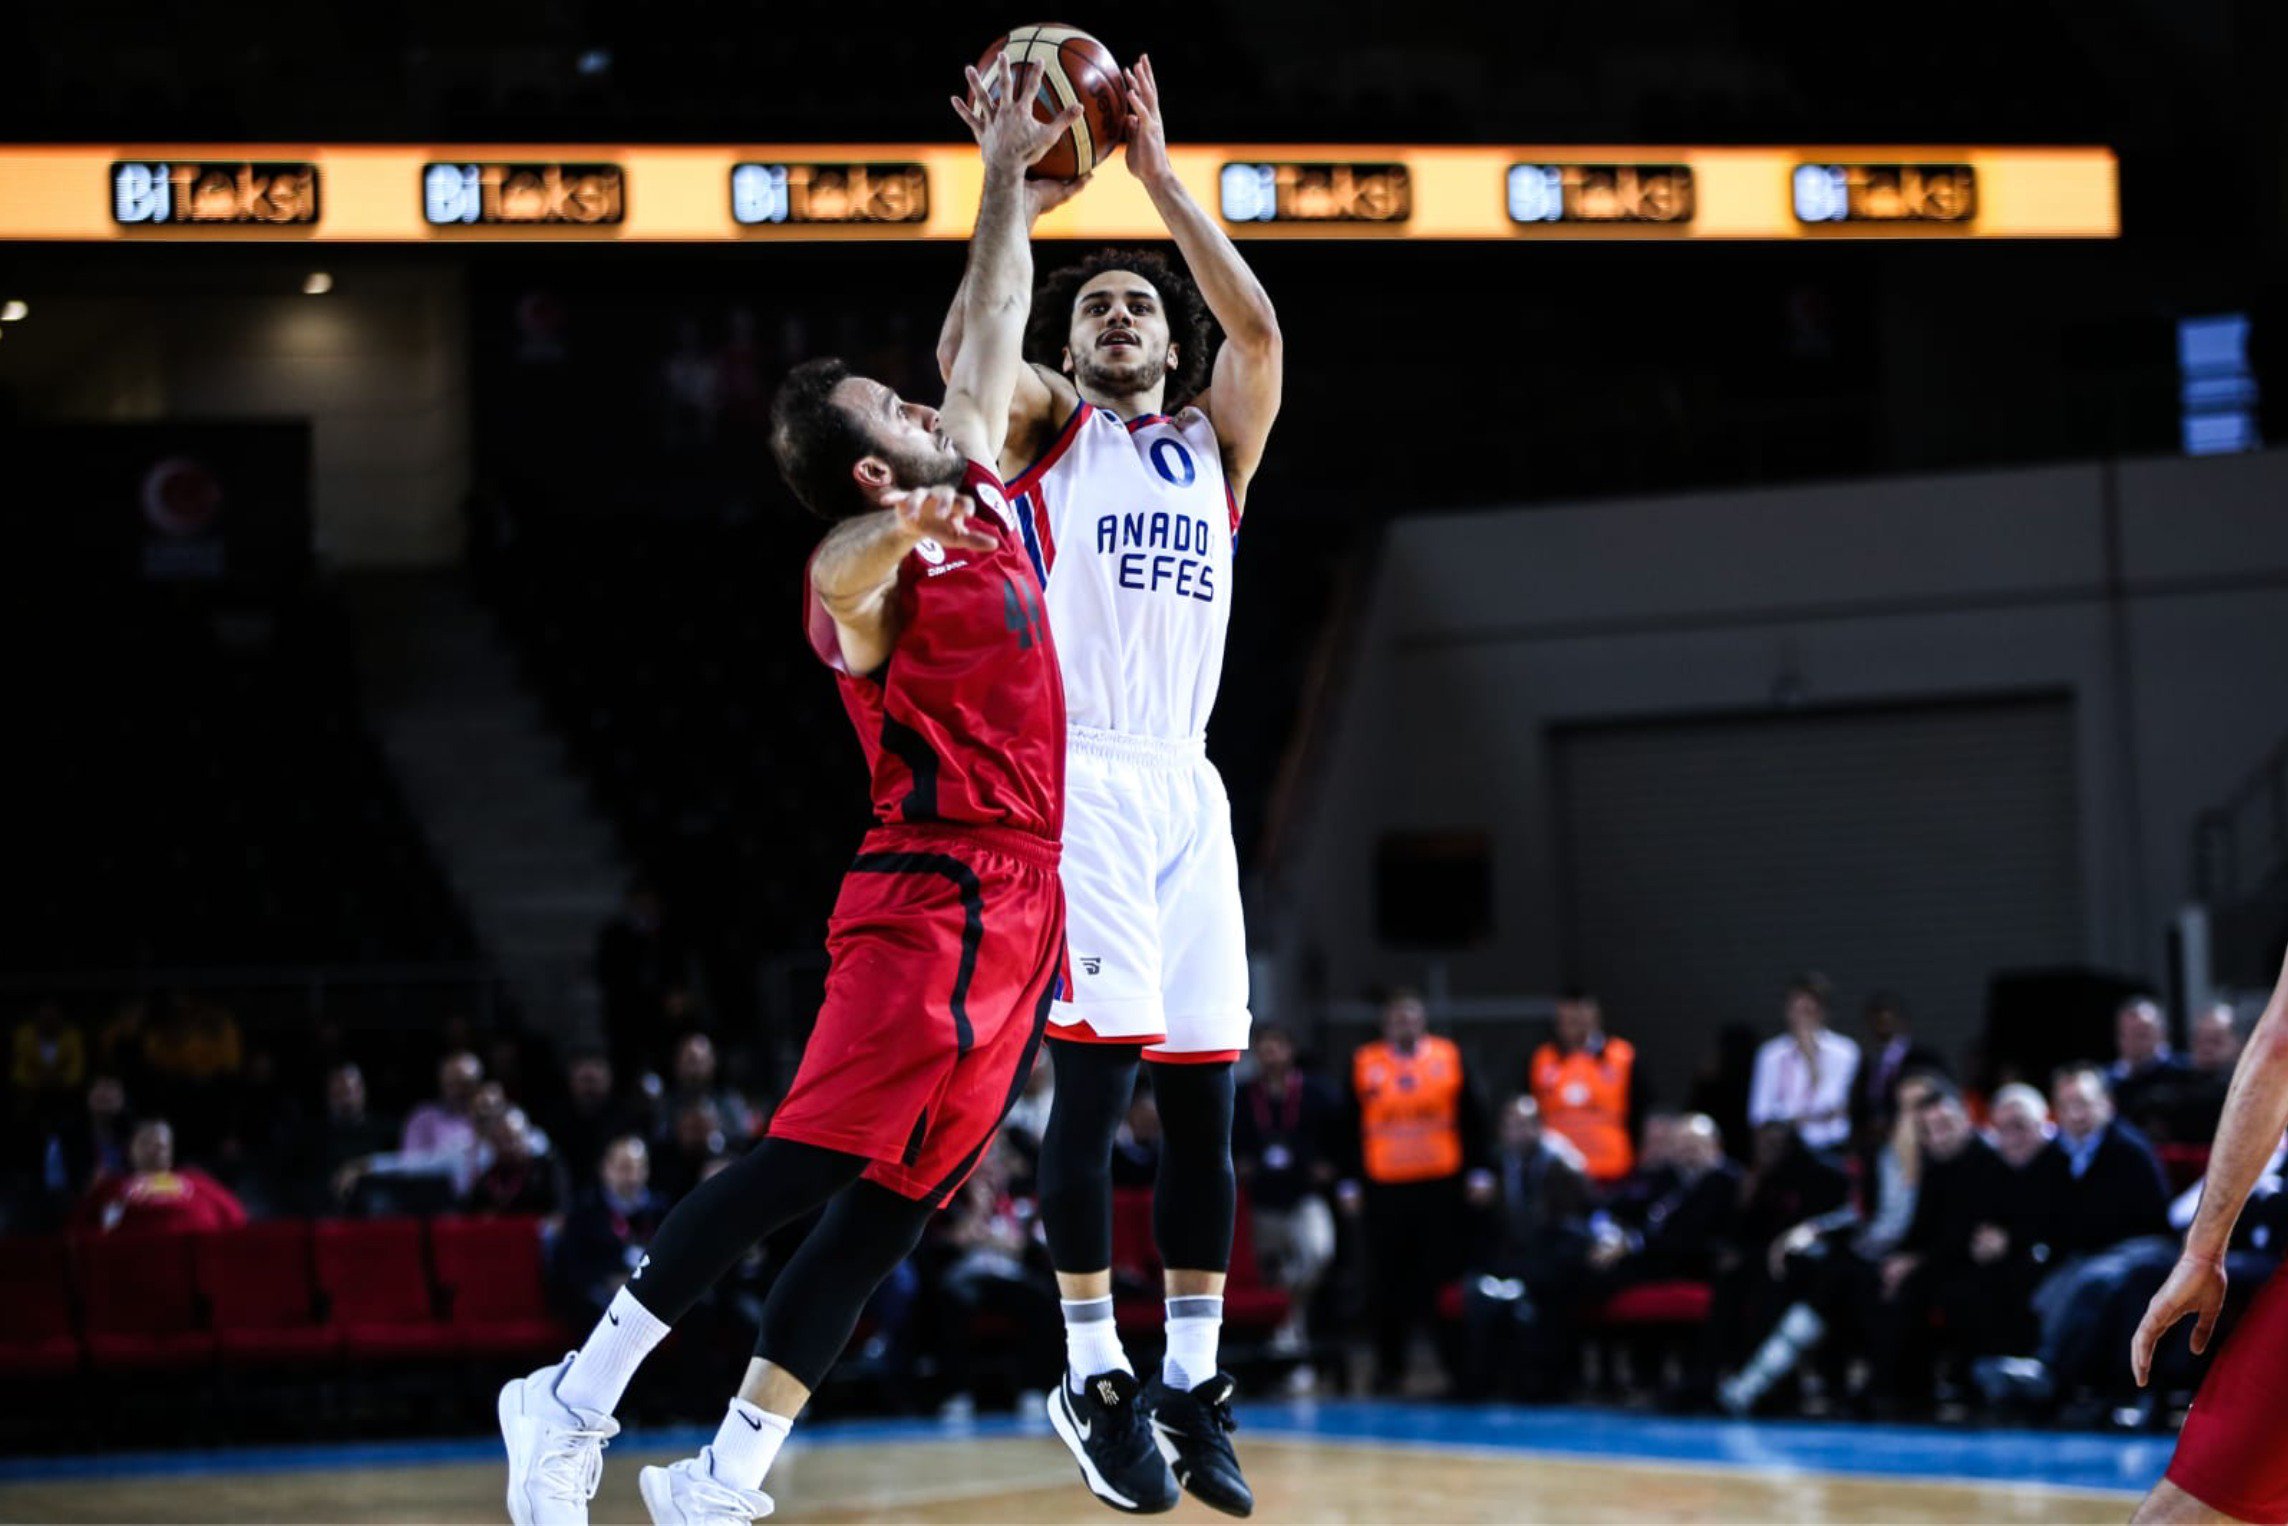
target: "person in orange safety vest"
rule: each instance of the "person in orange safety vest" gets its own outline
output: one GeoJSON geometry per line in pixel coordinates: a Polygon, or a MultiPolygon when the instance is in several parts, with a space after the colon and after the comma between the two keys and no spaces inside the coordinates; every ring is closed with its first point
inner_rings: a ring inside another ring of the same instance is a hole
{"type": "Polygon", "coordinates": [[[1602,1188],[1624,1179],[1634,1167],[1631,1125],[1635,1107],[1635,1052],[1631,1043],[1605,1034],[1600,1001],[1591,993],[1573,992],[1560,999],[1556,1008],[1554,1039],[1535,1050],[1528,1065],[1528,1088],[1539,1107],[1544,1126],[1573,1145],[1582,1157],[1587,1177],[1602,1188]]]}
{"type": "MultiPolygon", "coordinates": [[[[1485,1110],[1453,1041],[1429,1034],[1427,1009],[1419,995],[1402,990],[1387,998],[1382,1013],[1383,1038],[1355,1051],[1351,1076],[1352,1174],[1337,1189],[1345,1214],[1362,1217],[1372,1287],[1376,1392],[1397,1393],[1403,1385],[1408,1345],[1415,1327],[1432,1320],[1440,1288],[1459,1275],[1472,1209],[1484,1208],[1495,1197],[1485,1110]]],[[[1455,1371],[1454,1353],[1444,1352],[1449,1373],[1455,1371]]]]}

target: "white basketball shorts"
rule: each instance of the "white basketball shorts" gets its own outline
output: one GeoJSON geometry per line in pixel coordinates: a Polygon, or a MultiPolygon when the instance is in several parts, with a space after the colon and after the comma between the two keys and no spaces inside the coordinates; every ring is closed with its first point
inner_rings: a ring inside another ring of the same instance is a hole
{"type": "Polygon", "coordinates": [[[1068,744],[1067,801],[1062,862],[1072,986],[1051,1009],[1049,1036],[1070,1041],[1145,1043],[1147,1059],[1197,1063],[1236,1058],[1249,1044],[1248,973],[1242,904],[1228,795],[1201,742],[1169,742],[1072,727],[1068,744]]]}

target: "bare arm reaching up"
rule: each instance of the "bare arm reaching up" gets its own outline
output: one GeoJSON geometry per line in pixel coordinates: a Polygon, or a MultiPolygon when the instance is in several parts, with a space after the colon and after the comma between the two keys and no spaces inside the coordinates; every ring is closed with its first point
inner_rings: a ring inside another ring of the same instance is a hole
{"type": "Polygon", "coordinates": [[[1224,467],[1235,498],[1244,507],[1247,490],[1280,407],[1283,382],[1283,342],[1272,301],[1232,241],[1180,183],[1169,160],[1157,86],[1148,54],[1123,75],[1129,106],[1125,165],[1144,185],[1226,339],[1215,357],[1209,387],[1193,400],[1213,421],[1225,456],[1224,467]]]}
{"type": "Polygon", "coordinates": [[[994,65],[1000,90],[996,96],[974,68],[967,71],[973,97],[953,104],[977,138],[985,161],[985,181],[959,305],[961,323],[949,364],[945,360],[947,392],[939,417],[945,436],[973,460],[997,464],[1009,432],[1012,405],[1021,382],[1032,375],[1021,354],[1033,279],[1025,173],[1081,115],[1076,104],[1046,124],[1035,119],[1030,108],[1044,71],[1038,64],[1010,66],[1005,54],[994,65]]]}

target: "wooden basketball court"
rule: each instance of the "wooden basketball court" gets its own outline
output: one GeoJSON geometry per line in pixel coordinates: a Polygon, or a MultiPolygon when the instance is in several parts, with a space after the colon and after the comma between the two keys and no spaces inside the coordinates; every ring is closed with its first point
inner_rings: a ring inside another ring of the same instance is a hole
{"type": "MultiPolygon", "coordinates": [[[[1272,1415],[1238,1437],[1259,1502],[1256,1520],[1271,1522],[1762,1521],[1905,1522],[2121,1521],[2167,1457],[2165,1444],[2086,1437],[1954,1437],[1963,1477],[1910,1472],[1948,1465],[1946,1433],[1640,1421],[1635,1455],[1560,1455],[1569,1435],[1596,1450],[1631,1437],[1625,1416],[1565,1424],[1563,1412],[1448,1411],[1361,1405],[1272,1415]],[[1857,1433],[1860,1469],[1819,1466],[1826,1431],[1857,1433]],[[1404,1416],[1401,1424],[1377,1424],[1376,1410],[1404,1416]],[[1378,1428],[1393,1433],[1381,1441],[1354,1433],[1378,1428]]],[[[484,1440],[385,1447],[263,1451],[0,1466],[0,1521],[500,1522],[503,1468],[484,1440]]],[[[783,1520],[832,1522],[1106,1522],[1113,1517],[1086,1495],[1060,1445],[1041,1428],[992,1421],[958,1432],[899,1422],[823,1427],[784,1456],[770,1483],[783,1520]]],[[[638,1467],[688,1454],[703,1433],[633,1437],[608,1450],[606,1479],[592,1514],[597,1523],[644,1522],[635,1484],[638,1467]]],[[[1225,1519],[1188,1499],[1168,1520],[1205,1523],[1225,1519]]]]}

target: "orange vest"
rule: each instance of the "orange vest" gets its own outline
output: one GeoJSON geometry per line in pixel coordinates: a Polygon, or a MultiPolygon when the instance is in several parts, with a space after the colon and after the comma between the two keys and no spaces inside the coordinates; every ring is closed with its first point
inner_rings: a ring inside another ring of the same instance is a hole
{"type": "Polygon", "coordinates": [[[1381,1040],[1359,1048],[1354,1059],[1354,1088],[1361,1107],[1363,1165],[1367,1178],[1381,1184],[1407,1183],[1453,1176],[1462,1169],[1462,1146],[1459,1122],[1463,1075],[1460,1053],[1450,1040],[1428,1035],[1410,1056],[1401,1056],[1381,1040]]]}
{"type": "Polygon", "coordinates": [[[1545,1125],[1575,1146],[1584,1158],[1586,1173],[1594,1182],[1612,1182],[1626,1176],[1634,1165],[1627,1115],[1635,1051],[1627,1041],[1608,1037],[1597,1055],[1582,1049],[1562,1054],[1554,1043],[1545,1043],[1533,1055],[1529,1069],[1530,1086],[1545,1125]]]}

